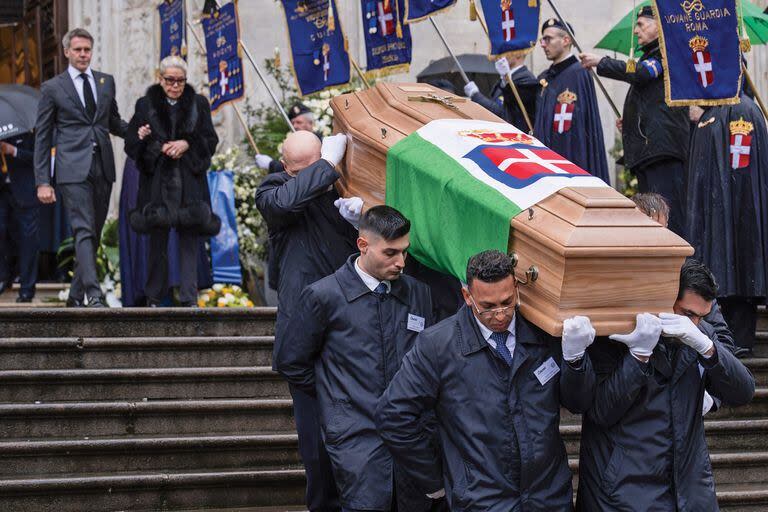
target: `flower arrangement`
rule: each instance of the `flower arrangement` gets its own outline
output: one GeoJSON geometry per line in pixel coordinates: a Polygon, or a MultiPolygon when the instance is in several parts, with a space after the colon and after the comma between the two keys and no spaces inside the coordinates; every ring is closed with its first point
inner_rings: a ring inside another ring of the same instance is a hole
{"type": "Polygon", "coordinates": [[[254,304],[245,292],[238,285],[230,285],[216,284],[210,289],[201,291],[198,296],[198,305],[200,308],[213,307],[254,307],[254,304]]]}

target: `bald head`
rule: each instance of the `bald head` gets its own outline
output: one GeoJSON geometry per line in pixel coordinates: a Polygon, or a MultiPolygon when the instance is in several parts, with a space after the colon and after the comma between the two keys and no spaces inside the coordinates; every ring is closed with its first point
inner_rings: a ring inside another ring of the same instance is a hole
{"type": "Polygon", "coordinates": [[[321,141],[314,133],[306,131],[298,131],[289,134],[286,138],[283,144],[282,155],[282,161],[287,172],[294,175],[299,171],[320,160],[321,156],[321,141]]]}

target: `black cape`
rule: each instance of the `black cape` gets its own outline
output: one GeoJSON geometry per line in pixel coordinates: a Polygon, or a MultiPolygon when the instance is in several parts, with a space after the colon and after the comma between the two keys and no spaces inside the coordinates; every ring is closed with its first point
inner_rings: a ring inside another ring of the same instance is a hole
{"type": "Polygon", "coordinates": [[[740,105],[713,107],[705,111],[693,133],[688,170],[687,191],[687,226],[688,240],[695,249],[695,257],[704,262],[713,272],[719,285],[719,297],[766,297],[766,275],[768,271],[768,140],[765,122],[759,109],[753,101],[742,93],[740,105]],[[734,170],[731,148],[732,131],[730,123],[741,119],[752,124],[749,164],[734,170]]]}
{"type": "MultiPolygon", "coordinates": [[[[522,112],[511,88],[506,81],[499,80],[492,90],[489,98],[480,93],[472,95],[472,100],[480,104],[493,113],[527,134],[529,130],[522,112]]],[[[537,78],[530,72],[526,66],[522,66],[511,75],[532,124],[535,118],[536,102],[540,87],[537,78]]]]}
{"type": "Polygon", "coordinates": [[[551,149],[607,183],[610,184],[604,138],[594,84],[589,72],[583,68],[574,55],[562,62],[553,65],[538,77],[547,84],[543,88],[537,102],[536,119],[534,127],[534,136],[551,149]],[[577,95],[570,129],[561,134],[557,132],[554,122],[555,108],[559,102],[557,97],[567,89],[577,95]]]}

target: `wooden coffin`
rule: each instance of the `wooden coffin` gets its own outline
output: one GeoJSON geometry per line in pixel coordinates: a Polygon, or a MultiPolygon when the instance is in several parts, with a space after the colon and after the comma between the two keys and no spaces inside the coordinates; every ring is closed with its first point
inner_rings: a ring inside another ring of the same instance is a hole
{"type": "MultiPolygon", "coordinates": [[[[561,335],[563,320],[576,315],[589,315],[599,335],[632,331],[637,313],[671,311],[678,289],[680,267],[693,250],[683,239],[651,220],[636,208],[633,202],[611,188],[565,188],[512,219],[509,250],[517,259],[516,273],[520,283],[521,311],[527,318],[551,335],[561,335]]],[[[464,118],[503,122],[498,118],[477,104],[425,84],[380,83],[371,89],[336,97],[330,102],[334,112],[334,131],[348,134],[349,140],[346,157],[340,168],[342,175],[339,186],[342,195],[363,197],[366,207],[383,204],[385,199],[386,155],[390,147],[433,119],[464,118]]]]}

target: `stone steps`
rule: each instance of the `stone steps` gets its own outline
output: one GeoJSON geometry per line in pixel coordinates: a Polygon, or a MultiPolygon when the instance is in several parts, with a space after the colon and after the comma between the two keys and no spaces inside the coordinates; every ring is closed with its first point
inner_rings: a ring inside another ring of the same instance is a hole
{"type": "Polygon", "coordinates": [[[288,385],[269,367],[202,367],[198,368],[137,368],[91,369],[23,370],[0,370],[0,402],[19,402],[84,401],[96,396],[101,400],[223,398],[279,397],[288,395],[288,385]]]}
{"type": "Polygon", "coordinates": [[[0,331],[0,370],[32,369],[43,370],[59,369],[140,368],[220,367],[225,366],[271,366],[271,358],[274,336],[208,336],[186,337],[116,337],[94,338],[63,337],[43,338],[4,338],[0,331]]]}

